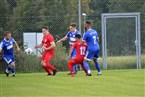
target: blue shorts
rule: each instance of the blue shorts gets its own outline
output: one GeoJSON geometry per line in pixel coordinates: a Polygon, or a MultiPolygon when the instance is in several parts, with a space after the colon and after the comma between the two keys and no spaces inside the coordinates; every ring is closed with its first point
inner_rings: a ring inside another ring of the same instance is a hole
{"type": "Polygon", "coordinates": [[[91,49],[90,50],[88,49],[87,51],[84,59],[85,59],[89,61],[90,61],[94,58],[97,58],[95,59],[99,58],[99,50],[95,50],[91,49]]]}
{"type": "Polygon", "coordinates": [[[76,57],[76,48],[74,48],[72,53],[71,56],[71,57],[75,58],[73,57],[76,57]]]}
{"type": "Polygon", "coordinates": [[[6,63],[9,65],[13,62],[15,62],[15,59],[13,55],[4,55],[2,56],[6,63]]]}

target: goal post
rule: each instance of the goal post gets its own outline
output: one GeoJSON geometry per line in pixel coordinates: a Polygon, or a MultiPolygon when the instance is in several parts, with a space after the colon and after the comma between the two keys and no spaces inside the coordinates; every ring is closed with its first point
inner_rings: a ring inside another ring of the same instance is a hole
{"type": "MultiPolygon", "coordinates": [[[[109,51],[111,52],[111,49],[110,51],[107,45],[109,44],[107,44],[109,40],[107,39],[111,39],[109,37],[112,37],[107,34],[109,33],[110,34],[113,33],[113,31],[111,32],[110,32],[106,29],[111,29],[115,31],[118,31],[113,29],[115,29],[115,27],[121,26],[120,25],[123,25],[123,21],[125,25],[126,24],[128,20],[129,21],[128,25],[132,25],[130,26],[133,27],[132,23],[133,21],[134,23],[134,28],[133,28],[135,33],[134,33],[134,37],[136,38],[131,38],[136,40],[134,40],[135,48],[136,64],[136,68],[139,69],[141,69],[141,48],[140,33],[140,13],[102,13],[101,17],[102,29],[102,57],[103,65],[103,69],[107,69],[108,65],[108,64],[107,60],[109,51]],[[116,21],[118,22],[113,23],[112,22],[116,20],[114,19],[118,19],[116,21]],[[120,22],[122,22],[122,24],[121,23],[117,26],[115,25],[120,22]],[[129,19],[133,19],[134,20],[129,20],[129,19]],[[110,21],[109,23],[107,22],[110,21]],[[106,27],[111,27],[109,28],[106,27]],[[114,27],[113,26],[114,24],[114,27]]],[[[129,49],[125,52],[133,52],[128,50],[131,50],[129,49]]],[[[121,35],[124,33],[119,34],[117,35],[121,35]]],[[[133,33],[129,33],[130,35],[133,34],[133,33]]],[[[115,50],[118,49],[114,47],[115,50]]],[[[123,31],[123,27],[121,30],[123,31]]],[[[131,28],[129,31],[132,30],[131,28]]],[[[128,34],[124,35],[127,36],[127,35],[128,34]]],[[[112,54],[113,56],[112,52],[110,55],[112,54]]],[[[115,41],[117,40],[112,40],[115,41]]],[[[122,55],[124,54],[119,54],[122,55]]],[[[112,35],[113,38],[113,34],[112,35]]],[[[118,53],[117,55],[119,55],[118,53]]],[[[126,28],[127,30],[127,27],[126,28]]]]}

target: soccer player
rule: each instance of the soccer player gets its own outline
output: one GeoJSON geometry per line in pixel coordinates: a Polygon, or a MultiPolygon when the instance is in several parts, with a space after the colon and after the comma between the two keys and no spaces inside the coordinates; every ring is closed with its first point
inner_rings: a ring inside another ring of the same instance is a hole
{"type": "Polygon", "coordinates": [[[91,76],[91,72],[89,67],[88,62],[89,61],[93,59],[94,62],[97,70],[98,70],[98,75],[102,75],[101,74],[100,66],[97,59],[99,58],[99,52],[100,50],[98,40],[99,42],[99,37],[97,32],[95,30],[91,29],[91,23],[88,21],[86,21],[85,28],[87,30],[84,34],[82,42],[83,41],[84,44],[86,42],[88,46],[87,52],[84,59],[84,67],[85,67],[87,71],[89,76],[91,76]]]}
{"type": "Polygon", "coordinates": [[[81,36],[82,35],[78,34],[76,35],[75,36],[77,42],[75,42],[72,46],[70,50],[70,56],[71,58],[71,54],[74,48],[75,50],[76,48],[76,57],[71,59],[71,60],[68,61],[68,66],[70,73],[71,77],[74,77],[76,73],[75,72],[73,69],[73,66],[76,64],[81,64],[82,67],[85,72],[86,73],[87,73],[86,69],[85,69],[83,64],[85,53],[86,55],[87,45],[86,43],[82,44],[81,41],[81,36]]]}
{"type": "Polygon", "coordinates": [[[55,44],[53,36],[49,33],[49,28],[46,26],[42,28],[43,36],[44,34],[41,44],[35,46],[35,50],[37,48],[42,48],[43,47],[44,48],[44,52],[42,56],[42,58],[41,65],[42,65],[44,70],[49,74],[47,75],[51,75],[55,76],[57,72],[57,69],[52,65],[50,63],[51,60],[54,55],[54,50],[55,44]],[[50,70],[54,71],[53,72],[53,74],[52,74],[50,70]]]}
{"type": "Polygon", "coordinates": [[[7,63],[7,67],[5,71],[6,76],[8,77],[9,75],[9,71],[13,72],[12,73],[12,77],[15,77],[15,60],[14,53],[13,44],[17,45],[16,46],[16,49],[19,53],[20,49],[17,43],[11,36],[11,32],[6,32],[4,35],[4,39],[1,41],[0,46],[0,52],[4,51],[3,52],[2,57],[5,61],[7,63]]]}
{"type": "MultiPolygon", "coordinates": [[[[76,28],[76,24],[74,23],[72,23],[69,28],[70,28],[70,30],[66,35],[66,36],[56,42],[58,43],[64,41],[68,38],[70,39],[69,43],[70,45],[70,49],[71,47],[76,41],[75,36],[76,34],[80,34],[80,33],[76,28]]],[[[73,52],[71,54],[71,58],[74,58],[76,55],[76,49],[73,49],[73,52]]],[[[73,68],[75,71],[76,73],[78,70],[78,66],[76,65],[74,65],[73,68]]]]}

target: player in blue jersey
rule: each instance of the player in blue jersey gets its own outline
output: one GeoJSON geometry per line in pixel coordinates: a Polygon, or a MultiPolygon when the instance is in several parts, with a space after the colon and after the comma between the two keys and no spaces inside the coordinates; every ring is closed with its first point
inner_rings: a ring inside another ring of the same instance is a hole
{"type": "Polygon", "coordinates": [[[8,65],[6,70],[5,71],[6,76],[8,77],[9,75],[9,71],[13,72],[12,73],[12,77],[15,77],[15,60],[14,53],[13,44],[17,45],[16,46],[16,50],[19,51],[20,51],[20,49],[17,43],[11,36],[11,32],[6,32],[4,36],[4,38],[0,43],[0,52],[4,52],[2,53],[2,57],[8,65]]]}
{"type": "Polygon", "coordinates": [[[88,49],[84,59],[84,63],[83,61],[84,65],[84,67],[85,67],[88,73],[88,76],[91,76],[91,72],[89,67],[88,62],[89,61],[93,59],[94,62],[97,70],[98,70],[98,75],[102,75],[101,74],[100,66],[97,60],[99,57],[99,53],[100,49],[98,41],[99,41],[99,37],[97,32],[95,30],[91,29],[91,23],[88,21],[86,21],[85,28],[87,30],[84,34],[83,39],[83,43],[86,42],[88,46],[88,49]]]}
{"type": "MultiPolygon", "coordinates": [[[[70,31],[65,35],[66,36],[61,39],[57,41],[57,43],[67,40],[68,37],[69,39],[70,48],[76,41],[75,35],[80,34],[80,33],[76,28],[76,24],[74,23],[72,23],[69,28],[70,28],[70,31]]],[[[71,59],[72,58],[76,57],[76,49],[74,49],[71,55],[71,59]]],[[[78,72],[76,71],[78,71],[78,66],[76,65],[73,66],[74,71],[78,72]]]]}

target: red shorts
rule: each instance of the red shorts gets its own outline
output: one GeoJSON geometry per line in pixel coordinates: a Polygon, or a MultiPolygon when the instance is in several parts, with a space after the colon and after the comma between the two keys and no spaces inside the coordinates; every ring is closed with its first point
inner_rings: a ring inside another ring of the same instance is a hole
{"type": "Polygon", "coordinates": [[[84,57],[74,57],[76,58],[72,58],[70,61],[72,60],[75,61],[75,64],[82,64],[84,60],[84,57]]]}
{"type": "Polygon", "coordinates": [[[49,63],[53,57],[54,56],[54,52],[44,52],[42,56],[42,61],[46,63],[49,63]]]}

